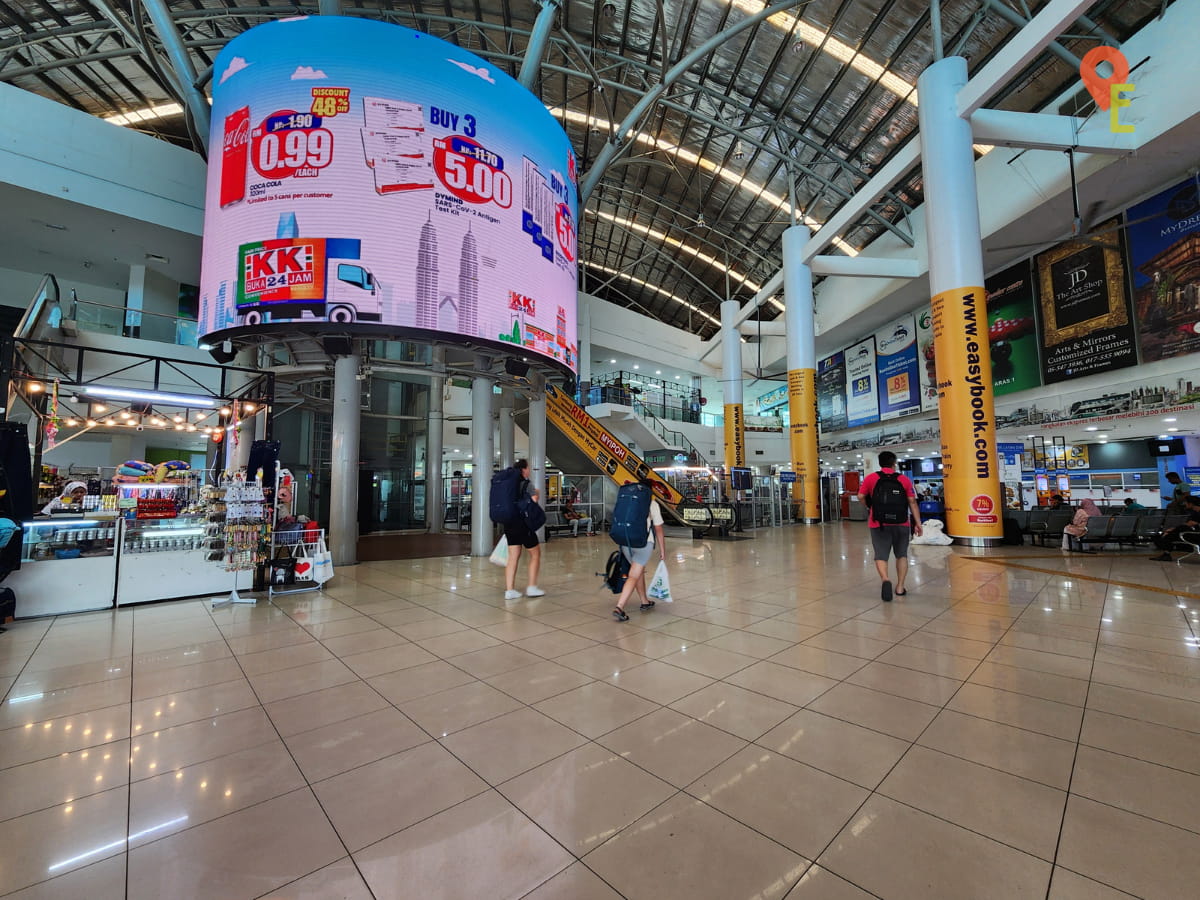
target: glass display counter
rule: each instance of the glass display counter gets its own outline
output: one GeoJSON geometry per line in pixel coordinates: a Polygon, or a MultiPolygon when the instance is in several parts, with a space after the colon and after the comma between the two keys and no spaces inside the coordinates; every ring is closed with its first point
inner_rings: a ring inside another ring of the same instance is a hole
{"type": "Polygon", "coordinates": [[[234,586],[234,573],[226,571],[222,551],[208,549],[212,541],[206,537],[207,517],[200,515],[161,519],[131,520],[125,522],[118,569],[116,591],[118,605],[231,592],[234,586]]]}
{"type": "Polygon", "coordinates": [[[24,523],[22,527],[22,560],[20,569],[11,573],[5,583],[17,596],[17,615],[22,618],[111,608],[114,602],[117,567],[117,549],[121,526],[120,521],[112,518],[82,518],[58,517],[24,523]]]}

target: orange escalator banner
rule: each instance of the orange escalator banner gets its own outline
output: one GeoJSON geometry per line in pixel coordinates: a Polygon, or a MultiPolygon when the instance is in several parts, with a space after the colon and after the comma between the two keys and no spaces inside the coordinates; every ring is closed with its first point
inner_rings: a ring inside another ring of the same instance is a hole
{"type": "Polygon", "coordinates": [[[563,392],[552,385],[546,385],[547,419],[579,449],[588,455],[595,465],[618,485],[643,479],[649,480],[659,501],[674,509],[684,500],[683,496],[656,473],[640,458],[563,392]]]}

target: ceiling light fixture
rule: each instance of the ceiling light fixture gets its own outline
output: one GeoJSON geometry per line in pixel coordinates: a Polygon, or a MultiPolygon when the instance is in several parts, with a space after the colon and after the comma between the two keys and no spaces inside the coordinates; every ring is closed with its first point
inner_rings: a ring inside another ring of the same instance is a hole
{"type": "MultiPolygon", "coordinates": [[[[679,162],[699,168],[726,182],[736,189],[747,190],[754,197],[774,206],[776,212],[791,213],[791,203],[785,196],[775,193],[745,177],[745,171],[726,168],[671,142],[653,137],[642,132],[630,133],[627,137],[636,143],[673,155],[679,162]]],[[[549,112],[568,121],[588,127],[600,127],[607,131],[616,126],[606,119],[559,107],[550,107],[549,112]]],[[[849,256],[857,256],[859,251],[841,237],[835,237],[831,243],[849,256]]],[[[805,213],[801,215],[802,222],[815,231],[820,229],[822,223],[805,213]]]]}
{"type": "Polygon", "coordinates": [[[624,279],[659,294],[680,304],[690,309],[695,313],[719,327],[721,324],[720,320],[705,312],[687,300],[676,295],[656,285],[620,270],[586,260],[583,264],[588,268],[624,279]]]}
{"type": "Polygon", "coordinates": [[[139,400],[176,404],[183,406],[213,407],[216,403],[212,398],[177,394],[95,386],[88,386],[83,389],[86,395],[108,399],[139,400]]]}

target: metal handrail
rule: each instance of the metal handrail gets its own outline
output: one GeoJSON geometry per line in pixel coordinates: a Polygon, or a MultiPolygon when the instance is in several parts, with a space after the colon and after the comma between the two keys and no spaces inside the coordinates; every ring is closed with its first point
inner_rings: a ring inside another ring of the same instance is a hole
{"type": "Polygon", "coordinates": [[[704,456],[683,433],[669,428],[659,419],[637,398],[632,398],[632,408],[643,420],[648,420],[652,430],[665,442],[682,447],[689,452],[689,456],[693,456],[702,464],[707,466],[708,462],[704,456]],[[655,424],[660,430],[655,430],[655,424]]]}
{"type": "Polygon", "coordinates": [[[106,330],[104,326],[109,325],[118,329],[123,336],[134,337],[133,329],[139,329],[138,336],[150,340],[157,340],[153,335],[153,328],[145,336],[140,333],[144,320],[147,324],[157,321],[169,326],[173,339],[171,343],[179,345],[196,346],[198,342],[198,329],[193,329],[188,333],[188,329],[179,326],[199,325],[194,318],[155,311],[117,306],[78,298],[74,290],[72,292],[69,319],[75,322],[77,327],[83,327],[87,330],[97,330],[86,326],[101,326],[100,330],[106,330]],[[111,323],[100,319],[93,321],[79,320],[79,314],[90,309],[98,311],[101,318],[106,312],[111,313],[111,323]]]}

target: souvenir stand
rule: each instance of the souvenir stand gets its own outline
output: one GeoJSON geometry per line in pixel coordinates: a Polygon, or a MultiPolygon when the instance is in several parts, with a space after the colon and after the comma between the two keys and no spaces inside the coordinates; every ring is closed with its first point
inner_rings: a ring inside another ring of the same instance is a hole
{"type": "Polygon", "coordinates": [[[254,597],[241,597],[237,589],[238,573],[252,571],[266,558],[266,551],[271,548],[271,528],[267,513],[268,507],[261,483],[257,481],[248,482],[243,478],[223,478],[210,508],[208,532],[210,541],[215,540],[218,533],[226,570],[234,573],[234,587],[228,598],[213,601],[214,606],[224,603],[256,603],[254,597]]]}
{"type": "Polygon", "coordinates": [[[281,468],[276,470],[276,485],[273,497],[273,511],[272,520],[275,524],[270,533],[270,550],[268,568],[268,596],[296,594],[323,590],[323,582],[317,580],[317,555],[325,552],[325,532],[313,523],[301,523],[292,517],[294,478],[289,470],[281,468]]]}

